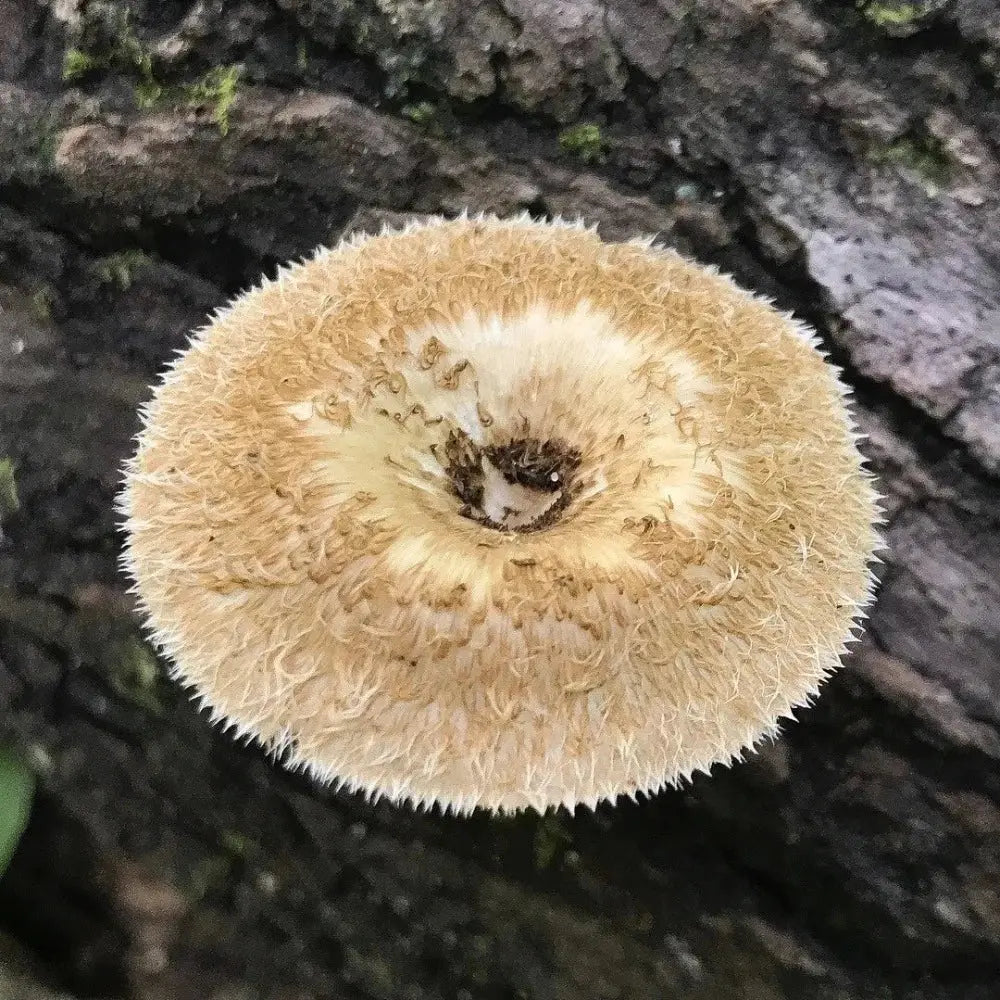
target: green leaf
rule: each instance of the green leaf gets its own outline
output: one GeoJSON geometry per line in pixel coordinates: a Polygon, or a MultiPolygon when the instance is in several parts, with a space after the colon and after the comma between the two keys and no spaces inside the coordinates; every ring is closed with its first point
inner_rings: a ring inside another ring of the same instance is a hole
{"type": "Polygon", "coordinates": [[[0,876],[6,870],[27,824],[31,809],[35,783],[33,774],[24,761],[8,749],[0,749],[0,876]]]}

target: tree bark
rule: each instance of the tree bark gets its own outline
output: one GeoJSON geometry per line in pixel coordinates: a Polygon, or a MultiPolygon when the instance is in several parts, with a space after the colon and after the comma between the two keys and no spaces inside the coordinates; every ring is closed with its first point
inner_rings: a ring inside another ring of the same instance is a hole
{"type": "Polygon", "coordinates": [[[34,817],[0,889],[0,926],[54,987],[87,996],[154,998],[682,998],[993,999],[1000,970],[1000,227],[1000,12],[988,0],[698,0],[169,0],[123,3],[71,0],[0,0],[0,459],[11,459],[14,482],[0,483],[0,689],[3,739],[22,748],[41,777],[34,817]],[[319,788],[217,730],[157,668],[115,565],[120,545],[112,504],[148,385],[209,311],[280,263],[360,227],[462,208],[585,216],[609,239],[653,232],[688,255],[719,266],[817,326],[851,386],[888,515],[880,592],[865,638],[818,700],[778,742],[740,765],[640,803],[542,819],[426,816],[319,788]]]}

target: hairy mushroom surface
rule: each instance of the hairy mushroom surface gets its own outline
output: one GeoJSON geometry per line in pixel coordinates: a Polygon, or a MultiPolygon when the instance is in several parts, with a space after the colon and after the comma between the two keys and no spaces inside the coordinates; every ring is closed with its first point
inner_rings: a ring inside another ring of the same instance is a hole
{"type": "Polygon", "coordinates": [[[804,326],[715,273],[645,241],[606,245],[590,228],[523,218],[438,220],[323,250],[236,299],[197,333],[154,392],[121,498],[128,536],[125,557],[151,628],[179,678],[237,732],[253,735],[319,777],[378,795],[462,811],[584,804],[657,789],[740,755],[811,698],[836,665],[871,594],[877,496],[856,446],[845,390],[804,326]]]}

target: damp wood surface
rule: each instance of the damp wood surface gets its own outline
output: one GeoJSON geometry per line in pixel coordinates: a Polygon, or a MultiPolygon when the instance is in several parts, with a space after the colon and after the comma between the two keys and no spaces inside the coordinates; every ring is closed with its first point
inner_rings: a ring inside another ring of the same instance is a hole
{"type": "Polygon", "coordinates": [[[35,813],[0,891],[0,986],[13,996],[231,1000],[321,998],[814,1000],[993,999],[1000,974],[1000,569],[1000,11],[983,1],[674,0],[265,0],[140,2],[0,0],[0,727],[39,774],[35,813]],[[865,449],[885,491],[887,554],[867,635],[812,708],[766,751],[687,788],[592,814],[458,819],[415,813],[318,788],[216,730],[164,675],[143,637],[116,564],[120,543],[111,506],[148,384],[206,314],[283,262],[352,231],[463,208],[586,217],[610,240],[648,233],[724,271],[815,325],[855,392],[865,449]]]}

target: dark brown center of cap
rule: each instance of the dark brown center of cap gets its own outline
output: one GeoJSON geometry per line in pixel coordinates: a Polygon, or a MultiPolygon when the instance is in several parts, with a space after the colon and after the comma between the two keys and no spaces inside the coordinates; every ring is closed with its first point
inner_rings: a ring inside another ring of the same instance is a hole
{"type": "Polygon", "coordinates": [[[573,481],[581,460],[580,452],[560,440],[525,437],[503,443],[480,446],[461,430],[452,430],[445,446],[446,469],[455,493],[462,503],[460,514],[486,526],[503,531],[527,532],[540,530],[557,522],[572,498],[573,481]]]}

